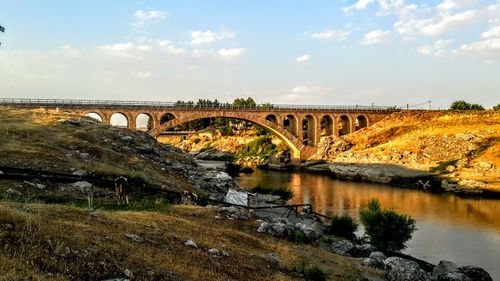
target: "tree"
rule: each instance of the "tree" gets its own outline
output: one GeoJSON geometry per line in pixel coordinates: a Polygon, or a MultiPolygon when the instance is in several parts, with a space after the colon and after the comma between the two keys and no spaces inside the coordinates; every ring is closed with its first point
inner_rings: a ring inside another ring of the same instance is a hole
{"type": "Polygon", "coordinates": [[[500,111],[500,104],[498,104],[492,108],[494,109],[492,110],[499,111],[500,111]]]}
{"type": "Polygon", "coordinates": [[[388,252],[398,252],[406,248],[406,242],[410,240],[416,228],[416,221],[409,216],[404,214],[400,214],[393,210],[381,209],[379,201],[375,199],[369,200],[368,209],[364,209],[359,212],[361,222],[364,226],[366,235],[369,237],[371,244],[381,251],[388,252]]]}
{"type": "Polygon", "coordinates": [[[478,104],[471,104],[463,100],[460,100],[453,102],[450,107],[451,110],[484,110],[484,108],[482,105],[478,104]]]}

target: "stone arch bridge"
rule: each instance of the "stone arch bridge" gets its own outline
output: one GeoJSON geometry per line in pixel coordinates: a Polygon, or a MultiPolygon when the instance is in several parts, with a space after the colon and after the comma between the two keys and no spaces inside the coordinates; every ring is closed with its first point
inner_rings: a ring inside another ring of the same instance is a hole
{"type": "Polygon", "coordinates": [[[106,124],[111,124],[114,116],[119,115],[126,120],[126,127],[130,129],[139,129],[136,122],[141,115],[147,118],[151,128],[148,132],[151,136],[156,137],[169,130],[188,122],[206,118],[228,118],[242,120],[257,124],[281,139],[290,149],[294,161],[304,160],[315,154],[321,137],[334,135],[338,136],[348,134],[373,124],[397,109],[390,107],[362,106],[324,106],[292,105],[274,105],[238,106],[229,104],[211,105],[199,105],[182,103],[122,101],[87,100],[32,99],[0,99],[0,106],[16,108],[40,108],[53,109],[67,113],[83,115],[91,115],[106,124]],[[165,123],[160,122],[165,115],[170,116],[165,123]]]}

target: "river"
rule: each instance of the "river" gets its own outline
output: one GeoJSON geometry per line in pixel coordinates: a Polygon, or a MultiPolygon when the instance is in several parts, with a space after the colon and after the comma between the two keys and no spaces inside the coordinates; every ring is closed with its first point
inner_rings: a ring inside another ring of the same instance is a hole
{"type": "Polygon", "coordinates": [[[241,187],[252,187],[257,185],[277,187],[284,186],[293,190],[294,196],[289,203],[297,204],[304,203],[311,203],[315,211],[326,214],[340,214],[347,213],[358,219],[359,210],[366,207],[369,200],[376,197],[384,208],[391,208],[410,215],[416,220],[418,230],[414,234],[404,253],[408,254],[435,264],[442,260],[451,260],[460,265],[474,265],[481,266],[491,274],[494,280],[500,280],[500,200],[490,199],[460,197],[453,194],[435,194],[416,190],[393,187],[387,185],[345,181],[335,179],[327,175],[305,173],[256,170],[253,174],[241,174],[237,179],[241,187]]]}

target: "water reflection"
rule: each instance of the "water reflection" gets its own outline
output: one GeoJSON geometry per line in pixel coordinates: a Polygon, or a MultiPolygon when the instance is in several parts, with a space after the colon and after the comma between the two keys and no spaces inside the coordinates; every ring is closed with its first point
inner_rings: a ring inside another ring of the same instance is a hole
{"type": "Polygon", "coordinates": [[[241,175],[239,182],[241,186],[249,187],[260,185],[277,187],[286,186],[293,190],[294,196],[290,203],[311,203],[317,212],[328,214],[334,213],[338,214],[347,213],[357,218],[359,210],[366,207],[369,200],[376,197],[384,208],[392,208],[400,212],[410,214],[417,222],[418,229],[405,252],[435,263],[442,259],[453,260],[460,264],[474,264],[482,266],[490,272],[495,280],[500,280],[500,268],[496,268],[496,262],[500,257],[500,201],[492,199],[468,198],[459,197],[452,194],[432,194],[416,190],[396,188],[385,185],[343,181],[337,180],[325,175],[290,173],[257,170],[253,175],[241,175]]]}

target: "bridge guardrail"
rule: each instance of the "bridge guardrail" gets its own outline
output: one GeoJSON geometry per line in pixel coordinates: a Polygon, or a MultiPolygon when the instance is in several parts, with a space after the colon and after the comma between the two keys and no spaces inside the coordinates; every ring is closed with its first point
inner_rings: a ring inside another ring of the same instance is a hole
{"type": "Polygon", "coordinates": [[[93,100],[75,99],[38,99],[16,98],[0,98],[0,105],[5,106],[32,107],[74,107],[109,108],[138,108],[161,109],[201,109],[205,110],[226,109],[237,109],[261,111],[286,111],[295,110],[318,111],[397,111],[402,109],[395,106],[388,106],[336,105],[302,105],[280,104],[261,104],[253,106],[244,106],[227,103],[213,104],[197,104],[185,102],[138,101],[93,100]]]}

